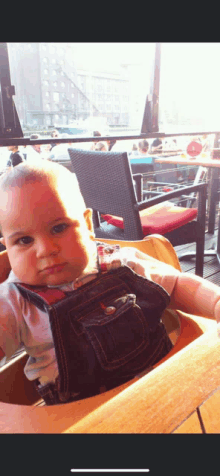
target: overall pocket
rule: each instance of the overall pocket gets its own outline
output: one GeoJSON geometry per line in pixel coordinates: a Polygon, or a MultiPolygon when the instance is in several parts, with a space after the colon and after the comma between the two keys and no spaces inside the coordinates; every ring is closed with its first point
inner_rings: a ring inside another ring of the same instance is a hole
{"type": "Polygon", "coordinates": [[[76,333],[84,333],[91,344],[98,360],[101,366],[104,370],[111,370],[118,369],[133,359],[149,344],[148,329],[147,322],[140,307],[136,303],[136,296],[133,294],[126,294],[116,298],[103,298],[92,311],[78,317],[76,326],[72,323],[76,333]]]}

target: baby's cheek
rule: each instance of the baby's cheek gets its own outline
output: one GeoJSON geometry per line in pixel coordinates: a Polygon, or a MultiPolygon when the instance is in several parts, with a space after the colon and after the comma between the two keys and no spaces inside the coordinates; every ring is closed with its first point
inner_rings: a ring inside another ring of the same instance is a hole
{"type": "Polygon", "coordinates": [[[25,259],[25,257],[17,257],[13,259],[12,258],[11,264],[13,271],[18,278],[22,280],[28,277],[28,276],[32,276],[36,269],[36,264],[35,260],[28,259],[30,260],[25,259]]]}

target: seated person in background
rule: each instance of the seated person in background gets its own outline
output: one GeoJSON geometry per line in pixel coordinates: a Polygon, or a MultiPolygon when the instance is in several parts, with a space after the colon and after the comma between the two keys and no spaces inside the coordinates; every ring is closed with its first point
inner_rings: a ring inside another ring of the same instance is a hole
{"type": "Polygon", "coordinates": [[[108,151],[111,151],[112,149],[116,143],[117,142],[116,139],[111,139],[110,137],[110,139],[106,141],[108,149],[108,151]]]}
{"type": "Polygon", "coordinates": [[[22,153],[22,152],[19,151],[19,147],[15,145],[14,145],[6,147],[8,148],[8,149],[11,153],[8,160],[7,165],[7,167],[13,167],[25,161],[25,159],[22,153]]]}
{"type": "MultiPolygon", "coordinates": [[[[55,128],[52,132],[51,130],[51,138],[57,138],[59,137],[59,133],[55,128]]],[[[53,143],[51,144],[51,148],[50,150],[57,145],[59,144],[57,143],[53,143]]]]}
{"type": "Polygon", "coordinates": [[[174,268],[132,248],[106,245],[95,241],[92,220],[92,210],[86,208],[75,174],[59,164],[45,161],[34,165],[20,164],[0,177],[0,224],[2,236],[1,241],[6,248],[12,269],[7,280],[0,285],[0,356],[11,357],[22,345],[29,355],[24,371],[28,379],[34,381],[39,393],[48,405],[63,403],[88,397],[118,386],[143,372],[147,372],[171,350],[172,344],[160,317],[167,306],[200,316],[220,318],[220,287],[190,273],[182,273],[174,268]]]}
{"type": "Polygon", "coordinates": [[[144,154],[146,155],[148,151],[149,147],[149,145],[148,141],[144,139],[144,140],[139,141],[138,144],[138,150],[140,154],[144,154]]]}
{"type": "MultiPolygon", "coordinates": [[[[93,137],[101,137],[101,133],[98,131],[94,131],[93,133],[93,137]]],[[[98,142],[97,140],[96,142],[92,142],[92,144],[90,148],[90,150],[95,150],[96,145],[98,142]]]]}
{"type": "MultiPolygon", "coordinates": [[[[56,161],[61,161],[70,160],[68,152],[68,149],[72,144],[71,140],[70,142],[66,143],[57,143],[52,149],[48,156],[49,160],[56,161]]],[[[69,138],[70,136],[66,133],[62,133],[60,136],[60,138],[65,139],[69,138]]]]}
{"type": "MultiPolygon", "coordinates": [[[[45,151],[42,151],[42,147],[41,144],[35,144],[33,145],[29,145],[27,148],[27,152],[26,159],[27,163],[34,163],[42,160],[43,159],[47,158],[47,155],[45,151]]],[[[41,138],[39,134],[33,134],[30,136],[30,140],[37,140],[41,138]]]]}
{"type": "Polygon", "coordinates": [[[151,145],[150,153],[153,154],[158,154],[162,152],[163,144],[163,138],[158,138],[154,139],[154,140],[151,145]]]}
{"type": "Polygon", "coordinates": [[[211,146],[210,143],[210,136],[206,134],[204,134],[201,139],[202,146],[202,150],[203,152],[207,152],[210,151],[211,146]]]}
{"type": "Polygon", "coordinates": [[[132,147],[131,152],[129,152],[129,155],[139,155],[138,148],[137,144],[134,143],[132,147]]]}
{"type": "Polygon", "coordinates": [[[100,151],[107,152],[108,150],[108,146],[106,142],[97,142],[94,149],[92,149],[96,151],[100,151]]]}
{"type": "Polygon", "coordinates": [[[42,156],[46,159],[47,157],[48,159],[51,152],[52,149],[51,144],[42,144],[41,148],[42,156]]]}

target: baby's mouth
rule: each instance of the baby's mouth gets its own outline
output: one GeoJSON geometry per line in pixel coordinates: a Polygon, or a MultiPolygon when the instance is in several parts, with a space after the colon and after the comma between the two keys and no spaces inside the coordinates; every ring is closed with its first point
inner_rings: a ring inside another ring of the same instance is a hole
{"type": "Polygon", "coordinates": [[[44,268],[41,272],[45,274],[52,274],[57,273],[62,271],[66,264],[67,263],[63,263],[63,264],[54,265],[50,267],[44,268]]]}

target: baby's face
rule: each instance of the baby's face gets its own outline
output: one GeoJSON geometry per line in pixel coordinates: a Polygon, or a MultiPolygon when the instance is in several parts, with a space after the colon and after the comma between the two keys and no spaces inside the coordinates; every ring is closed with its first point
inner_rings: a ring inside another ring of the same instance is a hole
{"type": "Polygon", "coordinates": [[[15,274],[22,282],[33,285],[54,285],[63,284],[74,280],[91,264],[94,248],[91,212],[88,208],[84,213],[77,210],[77,203],[71,203],[71,195],[66,192],[59,194],[53,185],[49,186],[46,181],[26,184],[22,188],[14,187],[0,193],[1,197],[1,204],[0,219],[4,241],[8,254],[11,266],[15,274]]]}

